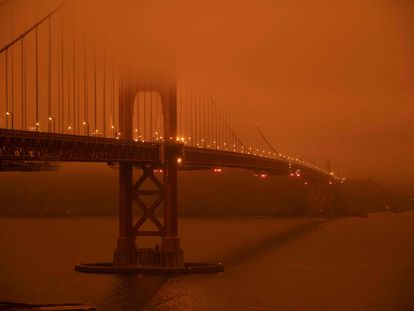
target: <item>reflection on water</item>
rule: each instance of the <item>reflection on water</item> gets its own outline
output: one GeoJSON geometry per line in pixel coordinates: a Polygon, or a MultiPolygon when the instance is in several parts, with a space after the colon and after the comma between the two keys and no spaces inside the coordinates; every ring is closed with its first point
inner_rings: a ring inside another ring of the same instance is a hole
{"type": "Polygon", "coordinates": [[[109,261],[115,244],[117,220],[111,217],[77,218],[50,218],[40,219],[12,218],[0,220],[0,299],[36,303],[50,303],[81,302],[95,305],[101,310],[333,310],[414,310],[414,250],[412,246],[414,235],[414,213],[397,214],[375,214],[363,219],[357,218],[334,219],[329,221],[303,218],[287,219],[254,218],[248,219],[210,219],[188,218],[180,219],[182,243],[188,260],[213,262],[222,261],[226,269],[224,273],[205,275],[189,275],[173,277],[128,275],[124,276],[83,274],[73,271],[73,264],[78,261],[109,261]]]}

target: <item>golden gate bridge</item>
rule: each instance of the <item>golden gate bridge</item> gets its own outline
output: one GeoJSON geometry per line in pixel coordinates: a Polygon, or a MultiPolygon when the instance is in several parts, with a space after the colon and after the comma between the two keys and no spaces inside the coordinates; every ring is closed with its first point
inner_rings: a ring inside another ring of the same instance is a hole
{"type": "Polygon", "coordinates": [[[76,1],[67,1],[60,5],[0,49],[0,162],[4,166],[10,163],[26,163],[42,161],[57,161],[103,162],[119,166],[119,237],[114,253],[114,262],[110,264],[78,265],[77,270],[94,272],[163,271],[220,271],[223,266],[186,265],[178,234],[178,216],[177,179],[178,171],[183,169],[220,171],[225,167],[249,169],[262,178],[271,175],[282,175],[303,179],[303,184],[309,188],[310,204],[320,211],[328,210],[336,189],[342,180],[332,172],[305,161],[276,151],[255,123],[240,118],[241,100],[212,91],[210,87],[201,87],[192,79],[181,79],[172,68],[152,67],[139,58],[126,61],[115,45],[110,44],[105,35],[88,22],[91,18],[76,1]],[[161,236],[161,248],[141,249],[135,244],[137,237],[161,236]],[[141,217],[134,222],[133,211],[134,203],[141,209],[141,217]],[[135,181],[133,177],[133,169],[139,169],[143,174],[135,181]],[[163,220],[156,217],[156,210],[163,208],[163,220]],[[153,229],[145,229],[146,222],[152,223],[153,229]]]}

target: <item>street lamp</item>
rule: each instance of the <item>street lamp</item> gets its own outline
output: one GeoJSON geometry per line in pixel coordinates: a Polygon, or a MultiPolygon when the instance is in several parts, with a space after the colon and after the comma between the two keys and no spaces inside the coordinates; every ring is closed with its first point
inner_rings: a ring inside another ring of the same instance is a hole
{"type": "Polygon", "coordinates": [[[14,127],[14,114],[11,112],[6,112],[6,128],[8,128],[8,120],[10,116],[11,118],[11,128],[13,131],[14,127]]]}
{"type": "Polygon", "coordinates": [[[36,125],[34,127],[35,131],[39,131],[40,129],[39,125],[40,125],[38,121],[36,121],[34,125],[36,125]]]}
{"type": "Polygon", "coordinates": [[[56,128],[55,119],[53,117],[49,116],[48,119],[49,123],[48,124],[48,129],[49,133],[51,130],[51,122],[53,125],[53,133],[56,133],[56,128]]]}
{"type": "Polygon", "coordinates": [[[83,121],[82,125],[85,127],[86,135],[87,136],[89,136],[89,123],[87,121],[83,121]]]}

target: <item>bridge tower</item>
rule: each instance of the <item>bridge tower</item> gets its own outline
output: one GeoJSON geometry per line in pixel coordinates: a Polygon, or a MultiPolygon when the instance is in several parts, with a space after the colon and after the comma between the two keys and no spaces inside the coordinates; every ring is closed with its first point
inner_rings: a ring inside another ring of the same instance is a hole
{"type": "Polygon", "coordinates": [[[178,159],[182,151],[182,145],[176,143],[177,129],[177,93],[175,76],[151,81],[151,88],[143,88],[142,83],[137,83],[137,79],[124,75],[120,83],[119,113],[120,139],[133,140],[133,115],[135,98],[139,92],[157,92],[161,99],[164,128],[165,143],[161,148],[160,163],[143,163],[121,162],[119,166],[119,235],[113,258],[115,267],[139,266],[162,267],[184,267],[183,251],[180,246],[180,240],[178,236],[177,185],[178,159]],[[152,249],[140,249],[135,242],[137,236],[161,236],[161,247],[152,249]],[[143,211],[142,217],[134,225],[132,208],[134,200],[143,211]],[[158,220],[154,213],[157,207],[164,203],[164,220],[162,225],[158,220]],[[142,224],[147,220],[151,221],[158,230],[154,231],[140,231],[142,224]],[[140,197],[146,195],[156,195],[157,199],[148,207],[140,197]],[[156,185],[157,190],[143,190],[143,183],[149,179],[156,185]],[[142,175],[137,181],[133,181],[133,168],[137,166],[142,169],[142,175]],[[163,180],[159,180],[154,174],[154,169],[161,166],[164,175],[163,180]]]}
{"type": "Polygon", "coordinates": [[[339,186],[338,182],[333,180],[322,180],[314,179],[308,186],[308,201],[307,199],[309,215],[314,216],[326,216],[328,217],[337,215],[339,211],[340,207],[337,203],[337,198],[338,194],[339,186]]]}

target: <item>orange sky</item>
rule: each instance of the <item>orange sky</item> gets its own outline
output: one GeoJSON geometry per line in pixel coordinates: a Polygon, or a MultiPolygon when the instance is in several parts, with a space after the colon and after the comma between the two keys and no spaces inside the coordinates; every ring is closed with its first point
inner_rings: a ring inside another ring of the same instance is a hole
{"type": "MultiPolygon", "coordinates": [[[[231,0],[129,1],[123,0],[106,5],[100,2],[99,8],[106,16],[106,27],[116,34],[113,39],[120,49],[126,49],[133,55],[148,55],[147,61],[159,62],[159,55],[170,55],[169,61],[175,57],[180,74],[195,73],[211,83],[228,89],[229,93],[244,98],[249,108],[245,116],[259,123],[262,129],[277,148],[298,157],[304,154],[321,160],[329,158],[339,167],[342,174],[352,177],[372,177],[387,183],[391,182],[403,185],[414,194],[414,29],[414,5],[408,0],[346,0],[280,1],[260,0],[252,2],[231,0]]],[[[40,16],[52,4],[52,1],[36,1],[40,16]]],[[[2,25],[2,43],[8,27],[2,25]]],[[[14,1],[18,3],[34,1],[14,1]]]]}

